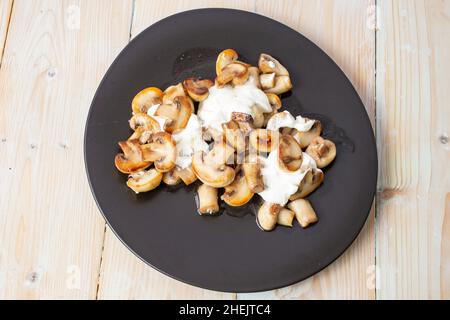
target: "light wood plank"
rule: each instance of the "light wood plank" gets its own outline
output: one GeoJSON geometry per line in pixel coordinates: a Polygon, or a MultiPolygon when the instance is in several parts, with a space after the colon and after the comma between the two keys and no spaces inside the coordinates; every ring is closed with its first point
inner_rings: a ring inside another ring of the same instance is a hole
{"type": "Polygon", "coordinates": [[[13,0],[0,0],[0,65],[1,67],[1,63],[5,44],[9,25],[10,17],[12,10],[13,0]]]}
{"type": "Polygon", "coordinates": [[[131,14],[131,1],[105,0],[97,1],[15,0],[8,40],[0,75],[0,154],[0,195],[0,299],[95,298],[104,231],[104,222],[97,209],[88,186],[83,162],[83,138],[85,119],[94,93],[102,76],[116,54],[128,41],[131,14]]]}
{"type": "MultiPolygon", "coordinates": [[[[257,12],[280,21],[297,30],[314,42],[332,57],[348,76],[363,100],[372,122],[374,124],[375,98],[375,20],[372,0],[328,1],[280,1],[258,0],[256,7],[257,12]]],[[[374,210],[372,210],[365,227],[353,245],[334,263],[318,274],[298,284],[278,290],[262,293],[237,295],[241,299],[375,299],[375,282],[371,279],[375,276],[374,219],[374,210]]]]}
{"type": "Polygon", "coordinates": [[[380,272],[380,286],[376,296],[381,299],[450,299],[450,250],[448,245],[450,237],[450,174],[448,168],[450,157],[450,145],[448,140],[450,124],[449,92],[450,74],[450,0],[401,0],[397,1],[379,0],[380,10],[380,29],[378,33],[377,64],[377,102],[378,137],[380,164],[380,196],[378,201],[377,262],[380,272]]]}
{"type": "MultiPolygon", "coordinates": [[[[164,275],[148,266],[130,252],[124,248],[123,244],[117,239],[110,229],[107,229],[105,245],[102,263],[99,290],[99,299],[178,299],[234,299],[236,294],[228,294],[200,289],[172,279],[164,275]]],[[[254,1],[228,1],[224,0],[204,1],[167,1],[161,0],[155,1],[137,0],[135,4],[134,21],[132,28],[132,38],[155,22],[167,16],[186,10],[205,7],[225,7],[241,9],[251,11],[254,7],[254,1]]]]}

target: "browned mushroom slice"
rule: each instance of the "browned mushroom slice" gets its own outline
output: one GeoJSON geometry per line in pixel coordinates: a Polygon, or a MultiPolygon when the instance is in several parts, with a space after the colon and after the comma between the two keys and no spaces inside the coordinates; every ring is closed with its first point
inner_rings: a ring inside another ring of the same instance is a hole
{"type": "Polygon", "coordinates": [[[280,205],[267,202],[264,202],[263,204],[258,211],[257,216],[257,221],[258,225],[262,230],[266,231],[270,231],[274,229],[277,223],[279,212],[280,212],[282,208],[280,205]]]}
{"type": "Polygon", "coordinates": [[[253,107],[252,105],[252,110],[253,126],[256,128],[260,128],[263,126],[265,118],[264,119],[264,114],[260,107],[258,105],[254,105],[253,107]]]}
{"type": "Polygon", "coordinates": [[[264,113],[264,118],[263,127],[266,127],[268,123],[268,122],[272,116],[278,113],[278,111],[282,106],[281,100],[278,95],[277,95],[273,93],[266,93],[266,95],[268,99],[272,109],[272,112],[268,113],[264,113]]]}
{"type": "Polygon", "coordinates": [[[197,190],[198,200],[198,211],[201,215],[208,214],[214,214],[219,212],[218,195],[218,189],[205,184],[201,184],[197,190]]]}
{"type": "Polygon", "coordinates": [[[168,87],[164,92],[163,100],[163,104],[171,104],[175,98],[175,97],[182,96],[186,96],[182,83],[179,83],[179,84],[168,87]]]}
{"type": "Polygon", "coordinates": [[[267,54],[262,53],[260,56],[258,64],[259,69],[264,73],[274,73],[278,76],[289,76],[289,73],[287,69],[277,60],[271,56],[267,54]]]}
{"type": "Polygon", "coordinates": [[[158,88],[152,87],[141,90],[133,99],[132,102],[132,110],[134,114],[140,113],[144,113],[146,114],[149,108],[154,105],[161,104],[162,102],[163,92],[158,88]]]}
{"type": "Polygon", "coordinates": [[[236,51],[232,49],[226,49],[221,52],[218,56],[216,63],[216,72],[217,76],[221,74],[222,70],[225,66],[238,59],[238,55],[236,51]]]}
{"type": "Polygon", "coordinates": [[[154,169],[151,169],[147,171],[141,171],[131,174],[127,182],[127,186],[132,189],[136,193],[141,193],[150,191],[156,188],[160,185],[163,175],[162,173],[154,169]]]}
{"type": "Polygon", "coordinates": [[[216,80],[219,86],[225,85],[231,82],[235,85],[243,84],[247,81],[249,77],[249,73],[248,68],[245,64],[236,61],[231,63],[227,65],[223,68],[221,73],[217,76],[216,80]]]}
{"type": "Polygon", "coordinates": [[[259,68],[252,66],[248,68],[249,73],[249,77],[253,82],[253,83],[257,88],[261,89],[260,74],[259,68]]]}
{"type": "Polygon", "coordinates": [[[296,171],[300,169],[303,160],[303,156],[301,148],[299,144],[292,136],[288,135],[281,135],[281,137],[278,146],[278,163],[280,168],[285,171],[290,172],[296,171]]]}
{"type": "Polygon", "coordinates": [[[302,148],[304,148],[308,147],[312,140],[313,140],[321,134],[322,130],[322,126],[320,121],[316,120],[313,126],[309,131],[303,132],[297,132],[297,136],[294,136],[300,144],[302,148]]]}
{"type": "Polygon", "coordinates": [[[195,101],[200,102],[204,100],[208,97],[209,93],[209,88],[211,88],[214,84],[215,83],[211,80],[207,79],[201,79],[192,77],[183,81],[183,85],[187,92],[190,97],[195,101]]]}
{"type": "Polygon", "coordinates": [[[189,167],[182,169],[177,169],[176,171],[176,175],[186,184],[184,185],[189,185],[196,181],[197,180],[197,176],[194,173],[191,167],[189,167]]]}
{"type": "Polygon", "coordinates": [[[192,102],[190,98],[185,96],[178,96],[173,99],[172,104],[164,104],[159,106],[155,113],[156,116],[164,117],[170,120],[165,129],[167,132],[171,133],[177,130],[185,128],[194,109],[192,102]]]}
{"type": "Polygon", "coordinates": [[[241,131],[240,127],[238,122],[234,121],[230,121],[222,124],[222,128],[224,133],[225,138],[228,144],[229,144],[234,148],[235,148],[237,153],[240,153],[245,152],[246,145],[245,140],[245,135],[243,131],[241,131]]]}
{"type": "Polygon", "coordinates": [[[252,198],[254,194],[249,188],[244,175],[241,171],[235,178],[233,182],[229,185],[225,187],[225,191],[221,198],[222,200],[230,206],[238,207],[243,205],[249,202],[252,198]]]}
{"type": "Polygon", "coordinates": [[[142,152],[140,148],[140,144],[138,140],[130,140],[126,141],[122,141],[118,143],[124,153],[117,154],[115,158],[115,166],[120,172],[128,174],[136,172],[144,169],[150,166],[152,162],[144,161],[142,152]]]}
{"type": "Polygon", "coordinates": [[[284,208],[282,208],[279,213],[277,219],[277,224],[280,225],[288,227],[292,227],[293,225],[293,220],[295,216],[295,213],[292,211],[288,209],[284,208]]]}
{"type": "Polygon", "coordinates": [[[297,192],[290,196],[289,200],[293,201],[298,199],[307,197],[310,194],[314,191],[320,186],[324,179],[324,173],[320,170],[314,169],[310,169],[312,170],[308,170],[308,171],[303,179],[300,184],[297,192]]]}
{"type": "Polygon", "coordinates": [[[227,144],[221,141],[222,142],[215,143],[213,149],[206,154],[203,152],[198,152],[194,154],[192,162],[192,169],[195,174],[203,183],[216,188],[224,187],[232,183],[235,177],[235,171],[232,166],[227,165],[231,157],[234,156],[234,149],[227,144]]]}
{"type": "Polygon", "coordinates": [[[133,115],[129,122],[130,126],[130,128],[136,131],[139,128],[143,128],[147,131],[152,131],[150,132],[155,133],[161,131],[160,125],[159,124],[155,119],[148,115],[143,113],[135,113],[137,114],[133,115]]]}
{"type": "Polygon", "coordinates": [[[153,132],[150,130],[148,130],[143,127],[138,127],[129,138],[128,140],[139,140],[140,144],[146,144],[149,140],[151,136],[154,132],[153,132]]]}
{"type": "Polygon", "coordinates": [[[167,172],[175,167],[176,153],[176,144],[171,135],[165,132],[159,132],[151,136],[151,142],[148,144],[142,145],[141,148],[144,160],[154,162],[155,167],[158,171],[163,172],[167,172]]]}
{"type": "Polygon", "coordinates": [[[261,173],[261,163],[257,160],[253,160],[255,161],[251,161],[245,162],[242,166],[242,167],[246,180],[248,186],[251,192],[256,193],[262,192],[264,189],[264,184],[261,173]]]}
{"type": "Polygon", "coordinates": [[[173,169],[169,171],[164,173],[162,179],[162,180],[166,185],[173,186],[178,185],[181,181],[180,177],[178,176],[177,171],[176,169],[173,169]]]}
{"type": "Polygon", "coordinates": [[[298,199],[294,201],[293,201],[288,204],[288,208],[294,212],[296,217],[296,219],[303,228],[305,228],[314,223],[318,221],[318,218],[316,214],[309,201],[305,199],[298,199]]]}
{"type": "Polygon", "coordinates": [[[273,88],[275,85],[275,80],[276,74],[274,73],[270,73],[266,74],[261,74],[260,76],[260,80],[261,86],[263,90],[267,90],[273,88]]]}
{"type": "Polygon", "coordinates": [[[323,168],[327,166],[335,159],[336,155],[336,146],[332,141],[324,139],[321,137],[317,137],[312,140],[310,144],[306,150],[306,153],[314,159],[316,163],[318,168],[323,168]]]}
{"type": "Polygon", "coordinates": [[[290,79],[289,76],[279,76],[275,77],[275,83],[274,87],[270,88],[271,89],[263,90],[267,93],[273,93],[279,95],[284,93],[287,92],[292,89],[292,84],[290,79]]]}
{"type": "Polygon", "coordinates": [[[270,153],[278,144],[279,137],[279,133],[271,130],[263,129],[255,129],[250,133],[249,140],[251,147],[255,150],[259,152],[270,153]]]}

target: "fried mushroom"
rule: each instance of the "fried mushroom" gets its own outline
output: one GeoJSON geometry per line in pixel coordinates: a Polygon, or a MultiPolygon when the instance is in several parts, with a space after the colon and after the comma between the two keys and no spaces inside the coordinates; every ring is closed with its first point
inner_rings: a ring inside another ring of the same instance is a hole
{"type": "Polygon", "coordinates": [[[314,223],[318,221],[318,218],[313,208],[308,200],[304,199],[298,199],[294,201],[293,201],[288,204],[288,208],[294,212],[295,214],[296,219],[300,225],[304,228],[305,228],[314,223]]]}
{"type": "Polygon", "coordinates": [[[234,148],[235,148],[238,153],[241,153],[245,151],[246,146],[245,135],[243,131],[241,131],[240,127],[238,122],[236,121],[231,120],[231,121],[222,124],[222,127],[226,141],[229,144],[234,148]]]}
{"type": "Polygon", "coordinates": [[[167,124],[165,130],[170,133],[174,132],[175,130],[184,129],[186,126],[192,113],[194,112],[194,107],[192,101],[189,97],[185,96],[178,96],[173,99],[172,103],[168,104],[163,104],[159,106],[154,115],[169,119],[167,124]]]}
{"type": "Polygon", "coordinates": [[[171,104],[176,97],[182,96],[186,96],[182,83],[178,83],[177,85],[173,85],[168,87],[164,92],[162,104],[171,104]]]}
{"type": "Polygon", "coordinates": [[[250,134],[249,138],[249,142],[251,147],[258,152],[268,153],[270,152],[277,146],[279,137],[279,133],[271,130],[263,129],[254,129],[250,134]]]}
{"type": "Polygon", "coordinates": [[[252,80],[254,85],[258,88],[261,89],[260,74],[260,72],[258,68],[253,66],[250,66],[248,69],[249,75],[249,79],[251,79],[252,80]]]}
{"type": "Polygon", "coordinates": [[[191,77],[192,78],[188,78],[183,81],[183,85],[189,96],[195,101],[200,102],[204,100],[208,97],[209,93],[209,89],[214,85],[214,81],[207,79],[203,79],[191,77]]]}
{"type": "Polygon", "coordinates": [[[197,180],[197,176],[194,173],[191,166],[183,169],[177,169],[176,171],[176,175],[183,181],[185,185],[189,185],[193,183],[197,180]]]}
{"type": "Polygon", "coordinates": [[[310,144],[306,150],[306,153],[314,159],[316,163],[318,168],[323,168],[327,166],[335,159],[336,155],[336,146],[332,141],[324,139],[320,136],[313,139],[310,144]]]}
{"type": "Polygon", "coordinates": [[[275,77],[275,83],[273,87],[269,89],[263,90],[267,93],[273,93],[279,95],[284,93],[287,92],[292,89],[292,84],[289,76],[279,76],[275,77]]]}
{"type": "Polygon", "coordinates": [[[198,211],[200,215],[209,214],[214,214],[219,212],[218,195],[218,189],[205,184],[201,184],[197,190],[198,200],[198,211]]]}
{"type": "Polygon", "coordinates": [[[278,60],[267,54],[263,53],[260,56],[258,64],[259,69],[264,73],[268,74],[269,73],[274,73],[278,76],[289,76],[289,72],[288,71],[278,60]]]}
{"type": "Polygon", "coordinates": [[[279,213],[277,219],[277,224],[280,225],[288,227],[292,227],[293,225],[293,220],[295,216],[295,213],[291,210],[284,208],[282,208],[279,213]]]}
{"type": "Polygon", "coordinates": [[[308,171],[303,179],[300,184],[297,192],[290,196],[289,200],[293,201],[298,199],[307,197],[310,194],[318,188],[322,183],[324,179],[324,173],[321,171],[323,170],[315,169],[314,168],[309,170],[308,171]]]}
{"type": "Polygon", "coordinates": [[[223,86],[231,82],[234,85],[239,85],[245,83],[249,77],[249,73],[247,65],[241,62],[235,61],[225,66],[217,77],[216,79],[218,86],[223,86]]]}
{"type": "Polygon", "coordinates": [[[139,140],[128,140],[126,141],[122,141],[118,143],[123,153],[116,154],[115,161],[115,165],[118,170],[123,173],[128,174],[136,172],[144,169],[150,166],[151,162],[143,160],[143,154],[141,150],[139,140]]]}
{"type": "Polygon", "coordinates": [[[144,161],[154,162],[155,167],[157,171],[163,172],[167,172],[175,167],[176,153],[176,144],[171,135],[165,132],[158,132],[160,133],[153,134],[150,138],[150,143],[141,146],[142,153],[144,161]]]}
{"type": "Polygon", "coordinates": [[[166,185],[173,186],[178,185],[181,181],[180,177],[178,176],[177,171],[176,169],[173,169],[169,171],[164,173],[162,179],[162,180],[166,185]]]}
{"type": "Polygon", "coordinates": [[[278,146],[278,164],[281,169],[287,172],[293,172],[299,170],[301,166],[303,160],[303,156],[301,148],[299,144],[292,136],[288,135],[281,135],[281,137],[278,146]]]}
{"type": "Polygon", "coordinates": [[[147,113],[148,109],[154,105],[161,104],[162,102],[163,92],[159,88],[153,87],[149,87],[141,91],[133,98],[132,103],[132,110],[134,114],[141,113],[147,113]]]}
{"type": "Polygon", "coordinates": [[[233,182],[227,186],[225,186],[225,191],[221,198],[224,202],[230,206],[236,207],[241,206],[249,202],[252,198],[254,194],[249,188],[247,184],[246,179],[242,171],[238,174],[237,174],[233,182]]]}
{"type": "Polygon", "coordinates": [[[134,130],[135,132],[138,128],[142,128],[153,133],[155,133],[161,131],[161,128],[158,122],[153,118],[144,113],[135,113],[129,121],[130,128],[134,130]]]}
{"type": "Polygon", "coordinates": [[[261,173],[261,163],[256,159],[243,163],[242,168],[249,190],[254,193],[258,193],[263,191],[264,189],[264,184],[263,179],[261,173]]]}
{"type": "Polygon", "coordinates": [[[237,60],[238,58],[238,54],[235,50],[231,49],[226,49],[221,52],[220,52],[216,61],[216,74],[218,77],[221,73],[223,68],[232,62],[237,60]]]}
{"type": "Polygon", "coordinates": [[[147,171],[141,171],[134,173],[130,175],[127,181],[127,186],[133,190],[136,194],[150,191],[156,188],[160,185],[163,175],[162,173],[154,169],[151,169],[147,171]]]}
{"type": "Polygon", "coordinates": [[[273,88],[275,85],[275,78],[276,74],[274,73],[264,73],[260,75],[260,79],[261,87],[263,90],[267,90],[273,88]]]}
{"type": "Polygon", "coordinates": [[[264,231],[270,231],[274,229],[277,223],[278,219],[279,212],[280,212],[282,208],[280,205],[267,202],[264,202],[263,204],[258,211],[257,216],[257,223],[260,228],[264,231]]]}

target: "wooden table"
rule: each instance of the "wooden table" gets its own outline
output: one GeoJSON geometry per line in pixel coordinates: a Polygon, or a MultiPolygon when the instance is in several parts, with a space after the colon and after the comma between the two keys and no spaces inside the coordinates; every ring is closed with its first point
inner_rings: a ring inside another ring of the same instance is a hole
{"type": "Polygon", "coordinates": [[[199,299],[251,299],[255,298],[310,299],[322,298],[367,299],[450,298],[450,182],[449,167],[450,141],[450,0],[324,0],[280,1],[258,0],[241,1],[89,0],[0,0],[0,299],[45,299],[52,298],[101,299],[176,298],[199,299]],[[377,137],[380,167],[378,191],[371,215],[358,239],[344,255],[322,272],[299,284],[278,290],[255,294],[228,294],[204,290],[178,282],[148,267],[125,248],[105,224],[95,204],[87,183],[83,159],[83,136],[86,117],[94,93],[103,75],[114,58],[127,43],[149,25],[173,13],[199,7],[233,7],[269,16],[298,30],[325,50],[347,74],[359,93],[371,118],[377,137]]]}

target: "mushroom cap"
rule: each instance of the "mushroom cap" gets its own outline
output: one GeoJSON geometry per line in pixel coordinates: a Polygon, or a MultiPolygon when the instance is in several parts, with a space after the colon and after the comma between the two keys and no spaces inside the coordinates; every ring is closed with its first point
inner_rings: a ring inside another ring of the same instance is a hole
{"type": "Polygon", "coordinates": [[[219,54],[217,59],[216,62],[216,74],[217,76],[221,74],[223,68],[230,63],[237,60],[238,58],[238,53],[233,49],[225,49],[219,54]]]}
{"type": "Polygon", "coordinates": [[[136,131],[137,129],[141,127],[148,131],[153,132],[158,132],[162,129],[159,124],[155,119],[148,115],[144,113],[137,113],[132,116],[133,117],[129,120],[130,128],[136,131]]]}
{"type": "Polygon", "coordinates": [[[158,88],[154,87],[150,87],[142,90],[133,98],[132,103],[132,110],[134,114],[141,113],[146,113],[151,106],[162,103],[163,92],[158,88]]]}
{"type": "Polygon", "coordinates": [[[151,136],[154,133],[150,130],[148,130],[143,127],[137,127],[135,131],[133,133],[129,138],[128,140],[139,140],[139,143],[142,144],[146,144],[149,140],[151,136]]]}
{"type": "Polygon", "coordinates": [[[276,59],[268,54],[262,53],[259,58],[258,65],[259,69],[264,73],[274,73],[278,76],[289,76],[289,73],[287,69],[276,59]]]}
{"type": "Polygon", "coordinates": [[[189,96],[195,101],[200,102],[204,100],[208,97],[209,93],[209,88],[211,88],[214,84],[215,83],[211,80],[207,79],[203,79],[193,77],[189,78],[188,78],[183,81],[183,85],[189,96]]]}
{"type": "Polygon", "coordinates": [[[221,198],[224,202],[231,206],[238,207],[236,206],[241,206],[249,202],[252,198],[254,194],[249,188],[244,175],[241,171],[235,178],[233,182],[227,186],[225,186],[225,191],[221,198]]]}
{"type": "Polygon", "coordinates": [[[288,135],[281,135],[280,140],[278,146],[278,164],[281,169],[287,172],[293,172],[299,170],[303,161],[303,157],[301,148],[299,144],[292,136],[288,135]]]}
{"type": "Polygon", "coordinates": [[[126,141],[122,141],[118,143],[121,148],[123,152],[116,155],[115,158],[115,165],[118,170],[123,173],[128,174],[136,172],[144,169],[150,166],[152,162],[144,161],[142,152],[140,148],[140,144],[138,140],[128,140],[126,141]]]}
{"type": "Polygon", "coordinates": [[[144,160],[154,162],[155,167],[158,171],[163,172],[167,172],[175,167],[176,153],[176,143],[173,139],[171,135],[165,132],[159,132],[150,136],[150,143],[141,146],[142,154],[144,160]]]}
{"type": "Polygon", "coordinates": [[[172,100],[170,104],[163,104],[159,106],[155,113],[156,116],[164,117],[170,120],[166,126],[165,130],[170,133],[174,132],[175,130],[184,129],[186,126],[192,113],[194,112],[194,108],[192,100],[186,96],[177,96],[172,100]]]}
{"type": "Polygon", "coordinates": [[[287,92],[292,89],[292,84],[289,76],[276,76],[275,79],[275,84],[272,88],[264,90],[267,93],[273,93],[279,95],[284,93],[287,92]]]}
{"type": "Polygon", "coordinates": [[[335,159],[336,155],[336,146],[332,141],[324,139],[319,136],[312,140],[310,144],[306,150],[306,153],[314,159],[316,163],[318,168],[323,168],[327,166],[335,159]]]}
{"type": "Polygon", "coordinates": [[[205,160],[205,156],[203,152],[199,152],[194,154],[192,164],[192,169],[195,174],[203,183],[208,185],[212,187],[219,188],[224,187],[228,185],[233,182],[235,176],[235,172],[233,168],[228,166],[224,165],[217,167],[213,166],[205,160]]]}
{"type": "Polygon", "coordinates": [[[135,193],[147,192],[157,188],[160,184],[163,177],[163,174],[154,169],[151,169],[147,171],[141,171],[131,174],[127,182],[127,186],[131,188],[135,193]]]}
{"type": "Polygon", "coordinates": [[[218,85],[223,86],[231,82],[235,85],[243,84],[248,80],[249,76],[248,66],[241,62],[235,61],[226,65],[216,79],[218,85]]]}
{"type": "Polygon", "coordinates": [[[171,104],[175,98],[175,97],[182,96],[186,96],[182,83],[178,83],[177,85],[173,85],[168,87],[164,92],[163,100],[162,103],[165,104],[171,104]]]}
{"type": "Polygon", "coordinates": [[[279,133],[271,130],[263,129],[255,129],[250,133],[249,140],[250,146],[255,150],[259,152],[269,153],[277,146],[279,137],[279,133]]]}

